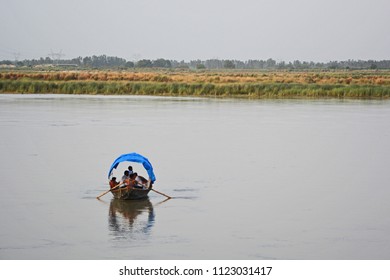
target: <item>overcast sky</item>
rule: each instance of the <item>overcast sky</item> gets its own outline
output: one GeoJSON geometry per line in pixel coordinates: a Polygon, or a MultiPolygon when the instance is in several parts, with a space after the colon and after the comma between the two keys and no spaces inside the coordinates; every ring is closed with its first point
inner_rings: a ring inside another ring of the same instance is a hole
{"type": "Polygon", "coordinates": [[[15,54],[20,53],[19,59],[45,57],[52,52],[58,53],[62,50],[65,58],[103,54],[122,57],[128,60],[163,58],[188,61],[194,59],[237,59],[241,60],[270,58],[287,61],[299,60],[325,62],[332,60],[363,59],[390,59],[390,0],[0,0],[0,59],[15,59],[15,54]]]}

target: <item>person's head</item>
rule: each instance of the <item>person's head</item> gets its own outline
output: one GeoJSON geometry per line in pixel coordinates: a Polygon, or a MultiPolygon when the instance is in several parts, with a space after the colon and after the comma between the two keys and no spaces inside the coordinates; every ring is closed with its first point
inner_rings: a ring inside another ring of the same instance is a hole
{"type": "Polygon", "coordinates": [[[124,175],[128,176],[129,175],[129,171],[127,169],[125,172],[124,170],[124,175]]]}
{"type": "Polygon", "coordinates": [[[130,176],[131,179],[135,179],[137,177],[137,173],[132,173],[130,176]]]}
{"type": "Polygon", "coordinates": [[[130,171],[134,171],[133,170],[132,166],[128,166],[128,170],[130,171]]]}
{"type": "Polygon", "coordinates": [[[116,177],[112,177],[111,181],[112,179],[112,181],[116,181],[116,177]]]}

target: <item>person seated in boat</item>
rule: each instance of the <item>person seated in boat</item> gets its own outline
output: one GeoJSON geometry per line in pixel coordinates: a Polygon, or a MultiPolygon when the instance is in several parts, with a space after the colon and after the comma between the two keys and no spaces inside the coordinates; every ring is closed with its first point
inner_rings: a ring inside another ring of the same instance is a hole
{"type": "Polygon", "coordinates": [[[132,166],[128,166],[129,175],[133,174],[134,173],[133,168],[132,166]]]}
{"type": "Polygon", "coordinates": [[[112,177],[112,178],[109,182],[110,187],[111,189],[115,187],[120,183],[116,181],[116,177],[112,177]]]}
{"type": "Polygon", "coordinates": [[[142,176],[139,175],[138,174],[136,179],[137,181],[138,182],[143,185],[146,185],[148,182],[148,180],[142,176]]]}
{"type": "Polygon", "coordinates": [[[121,181],[123,183],[128,179],[130,179],[130,175],[128,170],[126,170],[125,172],[124,170],[124,175],[122,176],[121,181]]]}
{"type": "Polygon", "coordinates": [[[146,188],[146,186],[148,182],[148,180],[142,176],[140,176],[136,173],[134,173],[135,175],[135,179],[138,184],[139,185],[145,188],[146,188]]]}
{"type": "Polygon", "coordinates": [[[138,185],[135,179],[135,177],[134,173],[130,175],[129,178],[128,178],[123,181],[123,185],[128,188],[133,188],[138,187],[138,185]]]}
{"type": "Polygon", "coordinates": [[[134,188],[144,189],[144,185],[141,180],[137,177],[140,177],[136,174],[138,173],[134,173],[130,175],[130,186],[134,188]]]}

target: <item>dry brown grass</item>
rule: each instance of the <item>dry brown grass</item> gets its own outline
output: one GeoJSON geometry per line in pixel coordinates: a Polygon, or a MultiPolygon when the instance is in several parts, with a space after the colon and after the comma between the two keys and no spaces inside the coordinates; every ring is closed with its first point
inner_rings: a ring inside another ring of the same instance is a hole
{"type": "Polygon", "coordinates": [[[102,71],[62,71],[44,72],[13,71],[9,72],[0,72],[0,79],[7,80],[22,80],[61,81],[116,81],[139,82],[185,83],[201,83],[224,84],[230,84],[237,83],[241,84],[264,83],[283,83],[306,84],[316,84],[323,85],[327,84],[338,85],[390,85],[390,71],[383,71],[379,72],[373,71],[351,71],[329,72],[287,72],[283,71],[265,72],[190,72],[152,72],[102,71]]]}

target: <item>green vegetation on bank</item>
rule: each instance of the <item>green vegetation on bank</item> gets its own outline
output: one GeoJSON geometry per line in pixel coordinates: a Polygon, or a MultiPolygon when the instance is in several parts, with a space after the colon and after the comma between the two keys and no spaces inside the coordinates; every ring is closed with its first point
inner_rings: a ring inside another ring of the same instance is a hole
{"type": "Polygon", "coordinates": [[[302,98],[306,97],[323,98],[327,97],[338,98],[390,98],[390,86],[374,85],[335,85],[284,83],[250,83],[224,84],[202,83],[172,83],[150,82],[81,81],[50,81],[0,80],[0,92],[5,93],[52,93],[75,94],[139,95],[193,96],[234,97],[263,98],[302,98]]]}
{"type": "Polygon", "coordinates": [[[363,71],[303,71],[299,72],[281,71],[241,71],[235,70],[225,71],[108,71],[19,71],[0,71],[0,93],[47,93],[80,94],[133,95],[203,96],[222,97],[271,98],[390,98],[390,71],[367,70],[363,71]]]}

